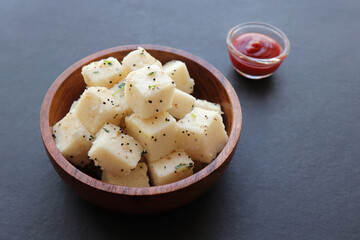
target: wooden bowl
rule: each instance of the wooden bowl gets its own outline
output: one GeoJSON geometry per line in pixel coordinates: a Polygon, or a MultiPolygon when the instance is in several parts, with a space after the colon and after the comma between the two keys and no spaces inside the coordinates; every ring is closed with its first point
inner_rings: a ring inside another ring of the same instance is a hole
{"type": "Polygon", "coordinates": [[[175,208],[190,202],[208,190],[224,171],[232,159],[241,131],[242,119],[241,107],[236,93],[227,79],[216,69],[208,63],[193,55],[180,50],[162,46],[150,45],[140,45],[163,64],[171,60],[180,60],[186,63],[191,77],[195,80],[195,86],[194,93],[195,97],[221,104],[224,122],[229,138],[225,147],[211,163],[200,171],[189,177],[180,181],[166,185],[143,188],[124,187],[108,184],[86,174],[81,170],[75,167],[63,157],[58,149],[52,136],[52,126],[66,115],[73,101],[78,99],[85,87],[81,71],[83,66],[95,61],[112,56],[120,60],[131,51],[136,49],[138,45],[129,45],[112,48],[98,52],[86,57],[72,65],[57,78],[48,91],[42,105],[40,117],[40,124],[42,139],[49,158],[57,173],[81,196],[94,204],[107,209],[128,213],[134,213],[138,214],[159,212],[175,208]]]}

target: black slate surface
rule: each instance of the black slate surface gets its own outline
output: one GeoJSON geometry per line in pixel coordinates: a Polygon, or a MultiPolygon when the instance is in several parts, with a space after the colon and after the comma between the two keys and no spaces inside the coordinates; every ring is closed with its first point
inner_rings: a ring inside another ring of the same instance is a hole
{"type": "Polygon", "coordinates": [[[96,1],[16,1],[0,1],[0,102],[1,106],[0,129],[0,239],[156,239],[307,239],[360,239],[360,78],[360,1],[220,1],[96,1]],[[39,127],[39,114],[42,100],[51,84],[69,65],[90,54],[109,47],[139,43],[146,43],[170,46],[187,51],[204,59],[217,68],[228,78],[237,92],[243,108],[243,128],[236,153],[227,171],[209,192],[189,205],[167,213],[144,216],[128,216],[102,210],[81,199],[59,178],[49,162],[42,145],[39,127]],[[291,42],[291,54],[274,76],[264,81],[252,81],[242,78],[233,70],[229,60],[225,43],[226,34],[232,26],[247,21],[261,21],[276,25],[287,34],[291,42]]]}

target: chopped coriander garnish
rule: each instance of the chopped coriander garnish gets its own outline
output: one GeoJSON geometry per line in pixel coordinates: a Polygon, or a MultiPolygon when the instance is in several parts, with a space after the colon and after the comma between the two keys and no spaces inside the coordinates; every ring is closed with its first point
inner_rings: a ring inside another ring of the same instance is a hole
{"type": "Polygon", "coordinates": [[[95,71],[92,73],[96,74],[100,72],[99,71],[95,71]]]}
{"type": "Polygon", "coordinates": [[[183,168],[182,172],[183,170],[183,172],[189,170],[193,167],[193,163],[189,163],[188,165],[186,164],[181,163],[179,164],[175,167],[175,170],[178,170],[183,168]]]}
{"type": "Polygon", "coordinates": [[[123,89],[126,83],[125,82],[121,83],[119,86],[118,84],[119,89],[123,89]]]}
{"type": "Polygon", "coordinates": [[[103,129],[104,131],[108,133],[110,132],[108,129],[104,128],[103,129]]]}
{"type": "Polygon", "coordinates": [[[176,166],[175,167],[176,170],[181,169],[183,167],[188,166],[185,164],[181,163],[176,166]]]}
{"type": "Polygon", "coordinates": [[[191,113],[192,118],[193,117],[195,117],[197,116],[193,113],[191,113]]]}
{"type": "Polygon", "coordinates": [[[150,89],[154,90],[156,86],[157,85],[150,85],[149,88],[150,89]]]}
{"type": "Polygon", "coordinates": [[[150,72],[150,73],[146,75],[149,76],[150,76],[154,74],[156,72],[150,72]]]}
{"type": "Polygon", "coordinates": [[[109,65],[111,66],[113,64],[112,61],[111,61],[104,59],[103,61],[109,65]]]}
{"type": "Polygon", "coordinates": [[[121,83],[119,86],[118,84],[119,90],[114,93],[113,96],[119,92],[124,88],[126,83],[125,82],[121,83]]]}

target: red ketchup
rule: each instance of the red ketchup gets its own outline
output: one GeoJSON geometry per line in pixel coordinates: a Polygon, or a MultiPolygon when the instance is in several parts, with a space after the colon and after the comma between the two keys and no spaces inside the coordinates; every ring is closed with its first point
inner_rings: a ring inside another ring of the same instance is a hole
{"type": "MultiPolygon", "coordinates": [[[[263,34],[257,33],[244,33],[246,34],[241,34],[233,39],[232,43],[235,49],[244,55],[252,58],[259,59],[267,59],[276,57],[280,55],[282,51],[280,46],[277,41],[270,37],[263,34]]],[[[229,52],[232,63],[236,69],[243,73],[250,75],[257,76],[271,75],[280,65],[283,59],[281,61],[271,64],[266,64],[253,61],[245,58],[241,58],[236,56],[231,52],[229,52]]]]}

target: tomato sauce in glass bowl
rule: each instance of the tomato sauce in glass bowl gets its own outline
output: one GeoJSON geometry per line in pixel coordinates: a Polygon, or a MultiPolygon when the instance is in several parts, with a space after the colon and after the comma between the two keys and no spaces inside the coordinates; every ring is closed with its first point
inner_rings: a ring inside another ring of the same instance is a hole
{"type": "Polygon", "coordinates": [[[272,75],[277,69],[288,55],[290,50],[290,42],[284,33],[279,29],[270,25],[262,23],[245,23],[236,26],[229,31],[227,38],[227,44],[231,61],[236,71],[247,78],[254,79],[261,79],[272,75]]]}

